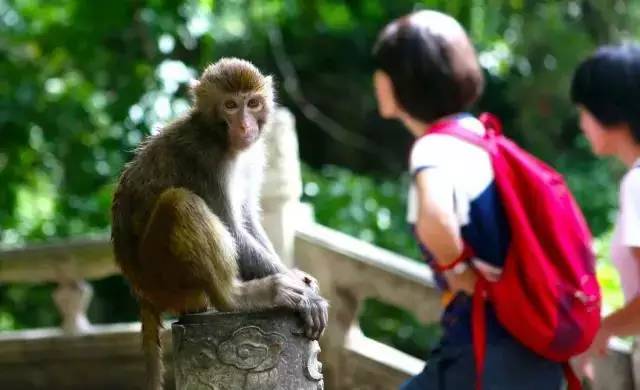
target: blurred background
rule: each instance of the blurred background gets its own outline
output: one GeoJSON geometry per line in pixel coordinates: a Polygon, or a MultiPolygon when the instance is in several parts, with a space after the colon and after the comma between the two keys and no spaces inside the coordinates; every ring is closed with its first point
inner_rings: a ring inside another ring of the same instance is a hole
{"type": "MultiPolygon", "coordinates": [[[[276,78],[280,103],[295,113],[303,168],[304,200],[314,205],[316,221],[420,261],[416,246],[405,225],[406,158],[412,139],[399,124],[383,120],[377,115],[372,86],[371,48],[380,29],[393,18],[421,8],[441,9],[460,20],[472,36],[488,81],[486,93],[473,112],[488,110],[500,115],[509,136],[565,174],[593,229],[600,258],[599,273],[609,309],[622,303],[617,279],[608,262],[608,240],[616,202],[617,182],[623,169],[612,161],[594,160],[576,124],[576,113],[568,98],[569,81],[575,64],[602,43],[640,37],[640,1],[589,0],[555,1],[531,0],[297,0],[119,0],[103,1],[63,0],[0,0],[0,249],[71,236],[102,235],[109,231],[109,210],[114,182],[135,146],[155,128],[188,110],[187,84],[204,66],[225,55],[247,58],[276,78]]],[[[437,334],[437,327],[425,327],[404,311],[370,300],[360,315],[365,334],[422,358],[437,334]]],[[[57,325],[60,320],[51,299],[52,285],[0,285],[0,331],[57,325]]],[[[93,324],[137,320],[137,308],[122,277],[116,276],[94,282],[95,295],[88,314],[93,324]]]]}

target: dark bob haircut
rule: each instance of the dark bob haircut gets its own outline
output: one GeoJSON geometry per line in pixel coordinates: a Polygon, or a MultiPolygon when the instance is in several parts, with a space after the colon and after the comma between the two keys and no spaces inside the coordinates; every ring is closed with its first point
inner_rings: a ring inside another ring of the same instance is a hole
{"type": "Polygon", "coordinates": [[[640,45],[632,42],[618,45],[603,46],[579,65],[574,74],[571,87],[571,98],[574,103],[581,105],[585,108],[604,126],[627,124],[636,143],[640,143],[640,45]]]}
{"type": "Polygon", "coordinates": [[[484,77],[478,62],[475,50],[464,30],[456,20],[449,16],[438,12],[425,10],[416,12],[397,19],[388,24],[381,33],[373,49],[373,56],[377,68],[389,76],[393,85],[394,96],[404,111],[415,118],[430,123],[442,117],[464,111],[476,101],[482,93],[484,86],[484,77]]]}

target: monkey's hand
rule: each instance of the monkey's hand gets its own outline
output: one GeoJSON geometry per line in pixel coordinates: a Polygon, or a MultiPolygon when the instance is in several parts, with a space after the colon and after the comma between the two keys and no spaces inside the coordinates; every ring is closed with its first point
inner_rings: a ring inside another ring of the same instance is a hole
{"type": "Polygon", "coordinates": [[[318,282],[316,278],[305,272],[296,268],[290,270],[293,277],[298,279],[302,281],[307,287],[309,289],[315,294],[319,294],[320,291],[318,282]]]}
{"type": "Polygon", "coordinates": [[[306,336],[314,340],[318,339],[323,333],[328,321],[328,302],[315,291],[311,289],[304,279],[287,272],[274,275],[274,305],[291,308],[297,311],[301,314],[305,324],[305,332],[306,336]]]}

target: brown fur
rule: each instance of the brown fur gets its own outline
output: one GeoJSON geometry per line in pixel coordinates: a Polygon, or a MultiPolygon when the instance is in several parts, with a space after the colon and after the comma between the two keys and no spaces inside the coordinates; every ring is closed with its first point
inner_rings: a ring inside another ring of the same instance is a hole
{"type": "Polygon", "coordinates": [[[161,313],[168,312],[178,314],[202,311],[212,307],[222,310],[232,310],[279,305],[291,307],[302,311],[314,337],[318,337],[326,322],[326,302],[313,291],[305,291],[299,276],[289,277],[288,271],[279,261],[259,222],[258,204],[264,157],[260,138],[240,150],[231,148],[236,131],[220,106],[225,99],[237,99],[243,104],[245,97],[239,93],[259,93],[265,104],[259,112],[247,110],[235,115],[250,115],[259,136],[273,106],[271,81],[248,62],[235,59],[224,59],[207,68],[194,90],[195,104],[188,114],[163,128],[158,134],[149,137],[138,148],[132,161],[125,167],[114,195],[112,210],[112,240],[116,260],[140,301],[143,339],[147,371],[147,390],[156,390],[162,387],[161,349],[159,335],[161,313]]]}

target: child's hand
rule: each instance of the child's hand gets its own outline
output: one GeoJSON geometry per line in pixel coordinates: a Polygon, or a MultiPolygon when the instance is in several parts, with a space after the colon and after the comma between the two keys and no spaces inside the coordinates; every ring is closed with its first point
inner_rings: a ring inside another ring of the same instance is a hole
{"type": "Polygon", "coordinates": [[[612,335],[604,326],[601,326],[596,335],[592,344],[587,352],[588,355],[600,357],[604,356],[607,352],[609,341],[612,335]]]}
{"type": "Polygon", "coordinates": [[[587,378],[592,381],[595,379],[595,374],[593,360],[593,358],[588,351],[571,359],[571,364],[576,374],[580,378],[587,378]]]}
{"type": "Polygon", "coordinates": [[[467,267],[462,273],[456,273],[452,270],[443,272],[446,279],[450,290],[454,293],[463,292],[469,295],[473,295],[474,290],[477,279],[476,271],[471,267],[467,267]]]}

